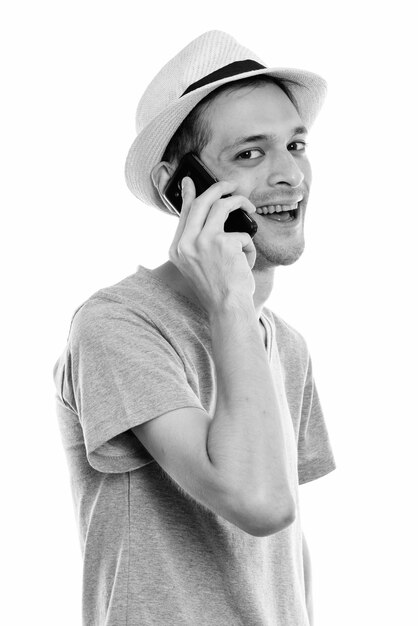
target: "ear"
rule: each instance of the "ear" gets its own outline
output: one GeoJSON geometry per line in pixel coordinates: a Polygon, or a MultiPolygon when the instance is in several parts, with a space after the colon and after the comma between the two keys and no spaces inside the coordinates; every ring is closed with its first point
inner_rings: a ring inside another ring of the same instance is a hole
{"type": "Polygon", "coordinates": [[[162,198],[162,193],[175,170],[175,167],[169,162],[161,161],[152,169],[151,173],[151,177],[152,181],[160,196],[162,198]]]}

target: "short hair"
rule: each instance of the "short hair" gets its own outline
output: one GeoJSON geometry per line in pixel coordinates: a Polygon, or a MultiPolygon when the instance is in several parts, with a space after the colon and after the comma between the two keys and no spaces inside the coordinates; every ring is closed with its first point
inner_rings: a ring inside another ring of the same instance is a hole
{"type": "Polygon", "coordinates": [[[178,162],[183,156],[189,152],[193,152],[198,155],[209,142],[211,137],[210,126],[207,120],[203,114],[214,99],[222,93],[228,91],[235,91],[250,86],[256,87],[262,84],[267,84],[272,83],[279,87],[286,95],[298,111],[297,103],[288,86],[290,84],[300,85],[297,82],[289,79],[283,80],[267,75],[258,75],[241,79],[228,83],[222,85],[211,92],[197,104],[183,121],[174,134],[167,145],[161,161],[178,162]]]}

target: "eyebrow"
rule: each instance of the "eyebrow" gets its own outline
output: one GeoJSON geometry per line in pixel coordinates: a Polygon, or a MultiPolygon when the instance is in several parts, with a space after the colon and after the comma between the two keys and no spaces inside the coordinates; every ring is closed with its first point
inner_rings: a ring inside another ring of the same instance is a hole
{"type": "MultiPolygon", "coordinates": [[[[236,139],[232,144],[228,145],[222,149],[221,154],[229,150],[232,150],[243,144],[248,143],[262,141],[273,141],[278,137],[275,135],[257,134],[259,135],[242,136],[236,139]]],[[[293,128],[290,132],[292,136],[302,134],[307,134],[308,132],[307,128],[302,125],[293,128]]]]}

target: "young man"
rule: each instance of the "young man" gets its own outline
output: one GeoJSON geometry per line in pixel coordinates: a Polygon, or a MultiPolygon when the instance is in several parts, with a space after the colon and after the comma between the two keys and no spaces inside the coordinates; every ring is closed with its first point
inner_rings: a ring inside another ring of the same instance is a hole
{"type": "Polygon", "coordinates": [[[192,42],[166,65],[147,88],[136,113],[138,134],[126,161],[127,186],[144,202],[176,216],[178,223],[167,262],[152,270],[139,266],[136,273],[94,294],[74,312],[66,349],[54,367],[59,421],[69,464],[83,556],[83,625],[258,625],[306,626],[312,622],[309,557],[300,524],[298,485],[322,476],[336,468],[312,373],[311,359],[303,337],[264,305],[272,289],[275,267],[295,262],[305,249],[303,228],[312,176],[305,148],[307,134],[325,95],[325,81],[311,73],[298,70],[264,68],[259,59],[224,32],[210,31],[192,42]],[[181,213],[176,213],[165,198],[165,189],[183,154],[195,152],[219,181],[197,197],[192,178],[183,179],[181,213]],[[259,227],[253,239],[245,232],[225,232],[224,224],[230,212],[240,208],[247,212],[259,227]]]}

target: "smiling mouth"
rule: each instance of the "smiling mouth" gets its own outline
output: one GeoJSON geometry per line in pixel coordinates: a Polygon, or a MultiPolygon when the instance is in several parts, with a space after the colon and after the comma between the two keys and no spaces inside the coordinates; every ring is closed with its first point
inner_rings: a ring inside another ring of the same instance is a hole
{"type": "Polygon", "coordinates": [[[286,223],[294,221],[298,219],[300,212],[300,202],[289,205],[269,205],[262,207],[257,207],[257,214],[270,219],[277,222],[286,223]]]}

